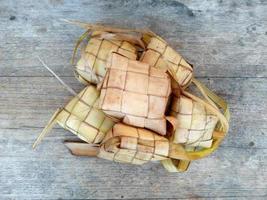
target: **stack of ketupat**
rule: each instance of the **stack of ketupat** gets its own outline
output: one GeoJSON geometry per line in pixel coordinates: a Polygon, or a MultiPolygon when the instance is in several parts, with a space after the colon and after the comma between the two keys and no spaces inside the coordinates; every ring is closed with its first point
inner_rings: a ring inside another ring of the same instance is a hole
{"type": "Polygon", "coordinates": [[[215,151],[228,131],[229,111],[226,102],[208,89],[193,77],[193,67],[163,39],[150,31],[113,28],[105,26],[74,22],[86,29],[85,33],[80,37],[75,48],[74,56],[79,45],[86,39],[87,44],[81,50],[81,56],[75,67],[75,74],[78,80],[87,86],[68,103],[64,108],[58,109],[36,141],[34,148],[56,123],[75,134],[85,142],[64,142],[74,155],[94,156],[118,162],[136,164],[143,164],[147,162],[160,160],[164,167],[171,172],[186,171],[191,161],[205,157],[215,151]],[[195,84],[204,98],[202,99],[187,91],[187,87],[192,83],[195,84]]]}

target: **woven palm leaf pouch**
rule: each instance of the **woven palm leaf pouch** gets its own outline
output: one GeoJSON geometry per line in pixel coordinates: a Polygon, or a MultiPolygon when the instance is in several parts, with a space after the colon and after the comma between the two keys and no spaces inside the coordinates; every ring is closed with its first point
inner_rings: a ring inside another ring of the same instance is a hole
{"type": "Polygon", "coordinates": [[[50,132],[50,131],[56,123],[65,129],[68,130],[79,137],[79,138],[88,143],[100,143],[103,139],[108,131],[112,128],[114,124],[114,120],[109,118],[98,108],[100,92],[96,88],[95,86],[90,85],[83,89],[80,93],[67,103],[65,107],[58,109],[54,114],[40,135],[35,142],[34,147],[44,138],[46,134],[50,132]]]}
{"type": "MultiPolygon", "coordinates": [[[[172,99],[170,108],[169,110],[170,114],[176,118],[174,125],[175,129],[169,130],[171,134],[169,138],[170,141],[177,144],[182,144],[187,152],[195,158],[198,159],[207,156],[216,150],[228,131],[229,127],[229,117],[230,119],[229,109],[227,103],[197,80],[193,77],[192,81],[197,87],[202,95],[204,96],[205,100],[202,99],[189,92],[185,91],[173,92],[174,95],[172,99]]],[[[162,163],[167,170],[172,172],[186,171],[190,163],[189,160],[183,160],[170,159],[162,161],[162,163]]]]}
{"type": "Polygon", "coordinates": [[[147,162],[152,161],[163,160],[168,158],[169,150],[169,140],[151,131],[142,128],[138,128],[124,124],[118,123],[108,132],[101,145],[98,157],[117,162],[127,163],[134,164],[143,164],[147,162]]]}
{"type": "Polygon", "coordinates": [[[108,67],[108,69],[102,85],[101,84],[100,108],[107,114],[120,119],[127,124],[139,127],[144,127],[153,130],[162,135],[166,135],[166,123],[165,112],[171,90],[170,76],[163,70],[152,67],[145,63],[129,59],[116,53],[112,53],[108,67]]]}
{"type": "Polygon", "coordinates": [[[98,84],[103,78],[106,72],[106,68],[107,60],[112,52],[116,52],[130,59],[136,60],[138,56],[137,51],[141,49],[145,49],[145,45],[141,37],[143,32],[140,30],[115,28],[111,27],[93,24],[85,23],[74,21],[67,21],[86,30],[79,38],[74,49],[72,60],[72,64],[74,64],[75,56],[80,46],[85,39],[86,43],[85,47],[81,48],[81,56],[76,65],[75,66],[75,74],[78,80],[84,84],[98,84]]]}
{"type": "Polygon", "coordinates": [[[143,39],[146,45],[146,50],[142,55],[140,59],[142,62],[147,63],[151,66],[158,68],[165,69],[169,69],[172,71],[173,77],[177,82],[180,86],[182,88],[186,88],[190,83],[192,79],[193,75],[193,69],[192,65],[187,62],[181,55],[172,48],[169,45],[165,40],[160,37],[156,35],[152,36],[148,34],[144,34],[143,39]]]}
{"type": "Polygon", "coordinates": [[[79,81],[86,84],[91,83],[98,84],[103,78],[106,72],[106,63],[108,58],[112,52],[116,52],[130,59],[136,60],[137,56],[136,47],[129,42],[120,40],[102,39],[104,38],[94,37],[103,32],[99,31],[94,31],[91,35],[86,47],[81,50],[81,56],[75,67],[76,75],[79,81]]]}
{"type": "Polygon", "coordinates": [[[173,135],[173,141],[176,143],[180,143],[184,144],[188,146],[196,147],[198,146],[207,148],[211,147],[212,143],[212,134],[218,121],[217,116],[210,112],[206,107],[199,103],[183,95],[179,97],[174,97],[172,104],[171,111],[171,115],[177,117],[177,122],[176,129],[173,135]]]}

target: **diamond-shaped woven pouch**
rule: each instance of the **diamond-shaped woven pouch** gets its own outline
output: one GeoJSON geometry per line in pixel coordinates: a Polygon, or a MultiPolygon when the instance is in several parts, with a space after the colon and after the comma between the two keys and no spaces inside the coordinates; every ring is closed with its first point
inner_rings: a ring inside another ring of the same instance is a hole
{"type": "Polygon", "coordinates": [[[65,129],[69,130],[76,135],[81,139],[88,143],[100,143],[103,139],[108,131],[112,128],[114,124],[114,120],[111,119],[104,114],[103,111],[98,108],[100,92],[94,86],[90,85],[83,89],[80,93],[67,103],[67,105],[63,108],[58,109],[52,117],[36,141],[34,145],[35,147],[53,127],[57,123],[65,129]]]}
{"type": "Polygon", "coordinates": [[[143,164],[150,161],[162,160],[168,158],[169,150],[169,143],[168,139],[158,135],[155,133],[146,129],[134,127],[119,123],[117,123],[107,134],[101,145],[100,150],[98,157],[99,157],[113,161],[126,163],[137,164],[143,164]]]}
{"type": "Polygon", "coordinates": [[[114,123],[110,118],[106,117],[104,113],[98,107],[100,92],[96,90],[95,86],[88,86],[84,89],[65,106],[60,113],[57,118],[59,124],[64,128],[69,130],[73,133],[79,136],[80,138],[89,143],[98,143],[102,141],[107,131],[111,129],[114,123]]]}
{"type": "Polygon", "coordinates": [[[81,57],[77,63],[75,68],[75,72],[77,77],[79,81],[86,84],[91,83],[98,84],[103,78],[106,72],[106,63],[108,58],[112,52],[116,52],[128,58],[135,60],[137,57],[137,52],[135,46],[126,41],[116,40],[100,39],[93,36],[104,32],[95,31],[91,36],[85,48],[81,50],[81,57]]]}
{"type": "MultiPolygon", "coordinates": [[[[186,91],[179,91],[175,90],[172,92],[176,95],[173,98],[171,103],[170,114],[171,115],[176,117],[176,129],[172,131],[170,139],[171,142],[178,143],[184,145],[185,151],[194,158],[198,159],[207,156],[216,150],[225,136],[229,128],[229,121],[230,115],[227,103],[221,98],[211,91],[204,85],[194,78],[193,78],[192,82],[196,85],[200,92],[206,100],[204,100],[186,91]],[[220,111],[223,110],[223,113],[220,111]]],[[[168,159],[161,162],[167,170],[171,172],[186,171],[190,163],[189,159],[168,159]]]]}
{"type": "Polygon", "coordinates": [[[212,143],[212,134],[218,121],[218,117],[213,114],[203,105],[183,95],[179,97],[174,97],[171,104],[170,115],[176,117],[177,120],[176,129],[174,133],[173,140],[174,143],[180,143],[184,144],[188,146],[196,147],[198,146],[207,148],[211,147],[212,143]]]}
{"type": "Polygon", "coordinates": [[[118,54],[112,53],[107,72],[102,85],[99,107],[107,114],[119,118],[123,119],[123,122],[134,126],[143,127],[153,130],[162,135],[166,135],[166,125],[165,112],[171,90],[169,75],[162,70],[151,67],[148,64],[133,60],[127,58],[118,54]]]}
{"type": "Polygon", "coordinates": [[[179,83],[180,87],[185,88],[189,85],[193,76],[193,69],[192,65],[187,62],[182,56],[167,44],[167,42],[160,37],[158,36],[152,36],[144,35],[143,38],[145,42],[147,45],[147,49],[142,55],[140,59],[143,62],[147,63],[151,66],[158,68],[171,70],[173,76],[178,83],[179,83]]]}

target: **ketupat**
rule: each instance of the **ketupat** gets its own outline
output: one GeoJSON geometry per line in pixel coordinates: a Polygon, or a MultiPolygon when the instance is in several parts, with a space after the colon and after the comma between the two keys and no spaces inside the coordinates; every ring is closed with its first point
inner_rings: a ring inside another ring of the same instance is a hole
{"type": "MultiPolygon", "coordinates": [[[[194,152],[196,147],[202,149],[197,155],[202,157],[206,156],[210,154],[216,150],[227,133],[229,128],[229,123],[230,115],[228,106],[226,102],[221,98],[211,91],[201,83],[193,77],[192,81],[197,87],[202,95],[205,97],[205,101],[188,92],[184,91],[179,91],[175,90],[176,96],[171,103],[172,105],[170,111],[175,116],[177,116],[176,126],[176,130],[172,130],[171,136],[169,139],[175,143],[184,143],[185,150],[189,152],[194,152]],[[185,140],[184,133],[189,136],[192,125],[188,126],[187,125],[190,121],[192,122],[193,118],[197,118],[201,116],[202,120],[198,120],[194,123],[199,127],[194,127],[196,132],[191,132],[191,134],[198,133],[192,138],[186,138],[190,140],[185,140]],[[184,115],[188,118],[186,121],[179,117],[184,115]],[[193,105],[197,105],[198,109],[194,112],[193,105]],[[204,126],[205,123],[205,127],[202,131],[198,125],[204,126]],[[178,112],[182,108],[182,114],[180,116],[178,112]],[[177,96],[182,98],[178,100],[177,96]],[[224,110],[222,114],[220,109],[224,110]],[[192,108],[191,112],[188,108],[192,108]],[[206,120],[210,117],[210,121],[206,120]]],[[[170,172],[179,172],[186,171],[190,163],[188,160],[167,159],[162,161],[163,166],[170,172]]]]}
{"type": "MultiPolygon", "coordinates": [[[[174,143],[180,144],[184,144],[186,151],[194,151],[195,147],[210,148],[212,144],[213,139],[212,138],[215,127],[218,121],[217,116],[212,113],[203,105],[183,95],[178,96],[180,97],[174,96],[171,103],[170,115],[176,117],[177,121],[175,129],[171,135],[170,140],[174,143]]],[[[162,162],[166,169],[171,172],[178,172],[186,171],[189,166],[190,162],[189,161],[177,160],[169,159],[162,162]]]]}
{"type": "Polygon", "coordinates": [[[129,59],[116,53],[112,53],[111,56],[110,61],[107,66],[107,72],[101,88],[100,102],[99,107],[107,114],[122,120],[124,123],[139,127],[144,127],[154,131],[162,135],[166,135],[166,123],[165,112],[171,90],[171,84],[169,75],[163,70],[157,69],[139,61],[129,59]]]}
{"type": "Polygon", "coordinates": [[[65,144],[68,148],[74,155],[78,155],[95,156],[105,159],[117,162],[134,164],[139,165],[146,163],[150,161],[154,161],[168,159],[169,152],[171,148],[168,139],[146,129],[129,126],[121,123],[117,123],[108,133],[100,145],[86,145],[82,143],[72,142],[65,142],[65,144]]]}
{"type": "Polygon", "coordinates": [[[214,130],[218,120],[217,116],[210,112],[206,107],[199,103],[183,95],[179,97],[174,97],[171,106],[170,116],[171,115],[177,118],[176,130],[173,134],[173,143],[179,143],[194,147],[202,147],[209,148],[212,144],[212,134],[214,130]]]}
{"type": "Polygon", "coordinates": [[[171,48],[167,42],[160,37],[155,35],[151,37],[151,34],[143,34],[143,41],[145,42],[146,46],[146,50],[142,55],[140,59],[143,62],[147,63],[151,66],[158,68],[165,69],[169,69],[174,78],[180,86],[182,88],[186,88],[190,83],[193,77],[193,69],[192,65],[187,62],[183,57],[172,48],[171,48]]]}
{"type": "Polygon", "coordinates": [[[142,128],[138,128],[119,123],[117,123],[107,134],[102,143],[100,149],[98,156],[99,157],[113,161],[125,163],[138,164],[143,164],[150,161],[163,160],[168,156],[169,150],[169,143],[168,139],[164,138],[165,137],[160,136],[153,132],[142,128]]]}
{"type": "Polygon", "coordinates": [[[108,58],[112,52],[116,52],[129,58],[135,60],[137,57],[137,51],[135,46],[130,43],[126,41],[116,40],[112,40],[97,38],[93,37],[101,33],[96,31],[91,34],[91,37],[88,42],[85,49],[82,49],[81,56],[75,67],[75,71],[78,79],[81,82],[86,84],[91,83],[98,84],[103,78],[106,72],[106,63],[108,58]]]}
{"type": "Polygon", "coordinates": [[[78,61],[75,67],[75,74],[78,80],[84,84],[98,84],[102,79],[105,73],[106,69],[106,62],[111,52],[116,52],[127,57],[131,59],[137,59],[137,52],[140,48],[145,49],[144,43],[141,39],[141,34],[144,33],[149,34],[149,31],[130,29],[124,29],[116,28],[93,24],[85,23],[75,21],[63,20],[87,30],[79,37],[79,38],[74,49],[72,60],[72,64],[74,64],[74,60],[77,50],[81,43],[85,38],[89,38],[86,47],[83,49],[81,49],[81,57],[78,61]]]}
{"type": "Polygon", "coordinates": [[[98,107],[99,99],[100,92],[93,86],[87,86],[76,96],[63,108],[57,110],[34,144],[33,147],[37,146],[48,132],[52,129],[55,124],[57,123],[65,129],[70,131],[76,135],[81,139],[86,142],[91,143],[100,143],[103,139],[105,135],[114,125],[114,121],[106,116],[98,107]]]}

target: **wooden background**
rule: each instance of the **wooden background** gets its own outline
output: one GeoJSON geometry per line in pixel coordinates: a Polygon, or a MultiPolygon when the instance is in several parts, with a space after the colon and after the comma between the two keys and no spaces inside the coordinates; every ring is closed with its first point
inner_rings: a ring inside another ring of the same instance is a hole
{"type": "Polygon", "coordinates": [[[0,199],[82,199],[86,198],[101,199],[111,198],[115,199],[146,198],[165,199],[169,198],[194,199],[202,198],[267,199],[267,74],[267,1],[223,0],[184,0],[180,1],[168,0],[131,1],[119,0],[104,1],[88,0],[75,1],[53,0],[36,1],[30,0],[17,1],[0,0],[0,199]],[[167,173],[159,163],[152,163],[141,166],[118,164],[99,159],[79,158],[71,155],[61,142],[68,138],[75,138],[72,134],[57,126],[38,148],[34,152],[30,146],[55,110],[66,103],[72,97],[39,63],[36,56],[41,56],[45,62],[73,88],[78,92],[84,87],[74,78],[70,60],[75,41],[84,30],[60,21],[61,18],[104,23],[122,27],[148,27],[165,38],[177,50],[195,65],[195,75],[212,89],[229,101],[232,115],[231,128],[228,136],[215,154],[203,160],[195,161],[187,172],[182,174],[167,173]]]}

